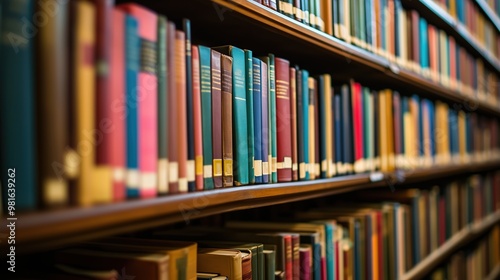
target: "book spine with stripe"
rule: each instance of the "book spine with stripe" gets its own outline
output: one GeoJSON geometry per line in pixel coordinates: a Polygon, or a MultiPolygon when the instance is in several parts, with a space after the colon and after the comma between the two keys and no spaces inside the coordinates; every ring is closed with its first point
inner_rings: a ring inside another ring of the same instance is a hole
{"type": "Polygon", "coordinates": [[[262,131],[261,135],[262,157],[262,175],[263,183],[271,183],[270,177],[271,173],[270,166],[271,153],[270,146],[270,140],[269,136],[270,132],[269,128],[270,118],[269,114],[268,81],[268,65],[263,61],[261,61],[261,83],[262,105],[262,131]]]}
{"type": "Polygon", "coordinates": [[[262,167],[263,159],[262,136],[262,117],[262,103],[261,80],[261,61],[256,58],[252,58],[253,82],[253,103],[254,135],[254,161],[253,163],[254,167],[255,183],[263,183],[263,173],[262,167]]]}
{"type": "Polygon", "coordinates": [[[233,94],[232,75],[233,59],[225,54],[221,54],[221,98],[222,110],[221,114],[222,122],[222,143],[223,173],[223,187],[229,187],[233,186],[233,119],[232,98],[233,94]]]}
{"type": "Polygon", "coordinates": [[[211,77],[212,91],[212,134],[213,168],[214,188],[220,188],[223,186],[222,179],[223,172],[222,161],[222,107],[221,84],[221,54],[215,50],[211,50],[211,69],[212,73],[211,77]]]}
{"type": "Polygon", "coordinates": [[[290,104],[290,68],[289,61],[279,58],[275,58],[276,84],[276,113],[277,150],[277,178],[279,182],[292,181],[292,142],[291,140],[292,136],[290,104]]]}
{"type": "Polygon", "coordinates": [[[292,180],[296,182],[299,178],[298,169],[298,148],[297,141],[298,143],[297,120],[297,70],[291,66],[289,70],[290,72],[290,97],[291,127],[292,135],[291,133],[292,155],[292,180]]]}
{"type": "Polygon", "coordinates": [[[192,192],[196,190],[195,159],[195,144],[194,129],[195,131],[194,122],[193,92],[192,61],[191,30],[190,20],[184,18],[182,22],[183,26],[183,30],[185,38],[185,85],[186,107],[187,132],[186,130],[187,151],[186,174],[188,187],[188,191],[192,192]]]}
{"type": "Polygon", "coordinates": [[[185,32],[177,30],[175,33],[175,65],[176,69],[175,74],[175,78],[177,98],[177,113],[176,120],[178,124],[176,136],[177,137],[178,161],[178,192],[184,193],[189,191],[188,184],[188,138],[187,109],[186,76],[186,42],[185,32]]]}
{"type": "Polygon", "coordinates": [[[203,155],[203,136],[202,111],[200,70],[200,59],[199,50],[198,46],[194,45],[191,47],[192,51],[192,70],[193,104],[193,114],[194,142],[195,164],[195,188],[198,192],[204,189],[204,172],[203,168],[204,164],[203,155]]]}
{"type": "Polygon", "coordinates": [[[204,189],[209,190],[214,188],[212,153],[212,100],[211,77],[211,51],[209,47],[198,45],[200,65],[200,81],[201,103],[202,121],[203,161],[203,167],[204,189]]]}
{"type": "MultiPolygon", "coordinates": [[[[178,107],[177,103],[178,101],[176,77],[177,73],[176,60],[176,40],[175,36],[176,31],[174,23],[169,21],[167,24],[167,55],[167,102],[168,106],[167,115],[167,124],[169,131],[178,131],[179,124],[178,121],[178,107]]],[[[168,157],[168,193],[179,193],[179,160],[178,137],[174,136],[175,137],[168,137],[167,149],[168,157]]]]}
{"type": "MultiPolygon", "coordinates": [[[[158,126],[157,130],[158,132],[158,166],[157,164],[158,172],[158,194],[164,194],[168,193],[168,158],[167,154],[168,144],[168,125],[167,127],[168,120],[167,116],[168,112],[167,93],[167,19],[163,16],[158,16],[157,31],[158,32],[157,39],[158,42],[157,47],[157,53],[158,57],[157,70],[158,85],[157,89],[158,103],[158,118],[157,122],[158,126]]],[[[117,75],[114,72],[113,75],[117,75]]]]}
{"type": "Polygon", "coordinates": [[[254,94],[253,83],[253,55],[251,50],[244,50],[245,54],[245,78],[246,86],[245,84],[246,97],[247,123],[248,155],[247,160],[249,183],[254,185],[255,181],[255,171],[254,167],[255,155],[255,146],[254,123],[254,104],[253,98],[254,94]]]}

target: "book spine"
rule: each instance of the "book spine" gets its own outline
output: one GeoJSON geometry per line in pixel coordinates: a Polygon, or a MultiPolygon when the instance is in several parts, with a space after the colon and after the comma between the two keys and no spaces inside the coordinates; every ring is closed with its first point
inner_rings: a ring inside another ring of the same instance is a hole
{"type": "Polygon", "coordinates": [[[344,169],[346,173],[352,173],[353,169],[353,138],[352,121],[351,98],[351,94],[348,85],[343,85],[341,89],[342,111],[342,122],[343,142],[344,146],[343,153],[343,159],[344,169]]]}
{"type": "Polygon", "coordinates": [[[318,101],[319,99],[318,94],[319,96],[319,88],[318,86],[317,79],[314,79],[314,99],[315,97],[314,106],[314,120],[315,142],[314,148],[315,156],[314,167],[316,178],[319,178],[321,174],[321,165],[320,167],[321,162],[320,155],[320,132],[319,111],[319,106],[320,106],[318,101]]]}
{"type": "Polygon", "coordinates": [[[327,168],[326,177],[332,177],[336,175],[336,169],[334,165],[334,156],[335,152],[334,147],[335,147],[334,140],[334,131],[333,106],[333,89],[331,83],[331,76],[328,74],[324,74],[324,85],[325,103],[324,107],[326,122],[325,120],[326,140],[326,152],[327,168]]]}
{"type": "Polygon", "coordinates": [[[279,182],[292,181],[292,145],[291,140],[292,136],[291,132],[290,93],[290,70],[289,63],[286,59],[275,58],[276,74],[276,109],[277,121],[276,125],[277,129],[277,178],[279,182]]]}
{"type": "Polygon", "coordinates": [[[364,164],[363,160],[364,156],[363,145],[363,141],[364,137],[362,129],[362,111],[361,107],[362,103],[361,94],[361,86],[359,83],[355,83],[351,81],[352,104],[353,128],[354,152],[354,172],[359,173],[364,172],[364,164]]]}
{"type": "MultiPolygon", "coordinates": [[[[164,194],[168,193],[168,158],[167,154],[168,144],[168,125],[167,127],[168,120],[167,116],[168,112],[167,93],[167,19],[163,16],[158,16],[157,31],[158,32],[157,37],[158,44],[157,45],[157,53],[158,59],[157,68],[158,88],[157,86],[158,106],[157,110],[158,112],[157,128],[158,134],[158,163],[157,167],[158,179],[158,194],[164,194]]],[[[113,30],[117,30],[115,25],[113,30]]]]}
{"type": "Polygon", "coordinates": [[[270,168],[271,182],[274,183],[278,182],[277,173],[277,149],[276,112],[276,81],[275,62],[275,58],[273,54],[269,54],[268,73],[269,97],[269,111],[270,147],[271,157],[270,162],[270,168]]]}
{"type": "Polygon", "coordinates": [[[138,112],[137,97],[139,60],[139,52],[140,44],[138,34],[138,23],[135,17],[127,15],[125,19],[125,32],[126,50],[125,54],[126,74],[126,101],[127,107],[126,122],[126,161],[127,165],[126,178],[127,198],[134,198],[139,196],[139,181],[138,142],[138,112]]]}
{"type": "Polygon", "coordinates": [[[188,184],[188,146],[189,144],[187,139],[188,135],[187,113],[186,68],[186,42],[185,32],[176,30],[175,35],[175,65],[176,69],[175,74],[175,78],[177,98],[177,114],[176,119],[178,124],[177,129],[178,169],[178,192],[184,193],[189,191],[188,184]]]}
{"type": "Polygon", "coordinates": [[[200,69],[200,90],[201,94],[202,132],[203,167],[204,189],[209,190],[214,188],[214,184],[212,172],[212,112],[211,79],[211,64],[210,62],[211,58],[210,49],[204,46],[198,46],[199,51],[200,69]]]}
{"type": "Polygon", "coordinates": [[[307,70],[302,70],[302,77],[301,75],[302,83],[301,87],[302,91],[302,114],[303,132],[302,136],[303,158],[303,164],[299,166],[300,178],[304,180],[310,180],[310,174],[311,170],[309,168],[310,161],[309,160],[309,148],[310,146],[308,134],[309,132],[309,74],[307,70]]]}
{"type": "Polygon", "coordinates": [[[212,143],[213,151],[213,168],[214,188],[220,188],[223,186],[222,181],[223,170],[222,169],[222,114],[221,116],[222,108],[221,83],[221,55],[218,51],[211,50],[211,67],[212,73],[211,77],[212,89],[212,135],[213,139],[212,143]]]}
{"type": "Polygon", "coordinates": [[[292,135],[291,133],[292,157],[292,180],[297,181],[299,176],[298,175],[298,148],[297,143],[298,139],[297,128],[297,77],[296,79],[297,72],[295,68],[292,67],[289,69],[290,73],[290,104],[291,120],[290,118],[291,123],[291,127],[292,135]]]}
{"type": "Polygon", "coordinates": [[[318,76],[318,98],[319,116],[318,121],[319,119],[319,127],[320,159],[320,178],[327,178],[328,168],[327,147],[328,147],[327,140],[328,127],[326,123],[328,120],[326,116],[327,109],[326,108],[330,105],[326,102],[325,83],[324,76],[318,76]]]}
{"type": "Polygon", "coordinates": [[[247,128],[248,150],[248,154],[247,161],[248,159],[249,183],[251,184],[255,184],[255,168],[254,163],[256,158],[255,155],[255,146],[254,123],[254,102],[253,98],[254,94],[253,84],[253,55],[251,50],[245,50],[245,72],[246,74],[245,79],[246,83],[245,88],[246,92],[247,128]]]}
{"type": "MultiPolygon", "coordinates": [[[[65,173],[64,167],[70,164],[64,160],[69,151],[65,151],[69,145],[68,134],[66,128],[68,124],[68,98],[67,94],[68,84],[68,53],[67,49],[68,35],[68,4],[59,3],[53,0],[43,2],[39,2],[36,8],[38,12],[43,11],[43,5],[50,5],[60,12],[49,18],[47,23],[40,27],[37,39],[36,55],[37,79],[36,84],[41,97],[37,103],[37,130],[44,133],[38,133],[37,150],[38,179],[40,186],[40,202],[47,207],[67,205],[69,201],[69,192],[67,178],[69,174],[65,173]]],[[[5,134],[9,137],[14,137],[14,135],[5,134]]],[[[12,31],[7,30],[5,34],[12,31]]]]}
{"type": "MultiPolygon", "coordinates": [[[[176,63],[176,40],[175,35],[176,31],[174,23],[168,21],[167,28],[167,70],[167,102],[168,106],[167,117],[167,124],[169,131],[178,131],[178,108],[177,104],[178,100],[177,91],[176,75],[177,70],[176,63]]],[[[168,193],[179,193],[179,160],[178,137],[174,136],[172,137],[168,137],[167,149],[168,157],[168,193]]]]}
{"type": "Polygon", "coordinates": [[[194,133],[195,129],[194,124],[193,91],[192,62],[191,30],[190,20],[183,19],[183,30],[185,37],[185,80],[186,102],[187,136],[187,161],[186,166],[188,190],[191,192],[196,190],[196,185],[195,181],[196,179],[195,146],[195,141],[194,133]]]}
{"type": "Polygon", "coordinates": [[[315,143],[316,145],[315,137],[316,135],[315,130],[315,108],[316,104],[315,87],[315,79],[309,76],[308,81],[308,93],[309,97],[308,102],[309,100],[308,109],[308,135],[307,133],[308,141],[308,146],[307,146],[309,158],[309,163],[308,167],[310,179],[313,180],[316,178],[315,161],[315,143]]]}
{"type": "MultiPolygon", "coordinates": [[[[37,189],[35,181],[37,177],[35,165],[36,161],[35,120],[33,113],[35,109],[35,93],[34,89],[35,79],[33,75],[33,61],[34,55],[33,40],[29,40],[21,46],[16,44],[12,45],[9,40],[0,40],[0,87],[0,127],[2,135],[0,142],[0,164],[2,171],[7,173],[16,177],[16,210],[26,210],[35,208],[37,203],[37,189]],[[24,175],[22,176],[15,176],[16,172],[24,175]]],[[[35,11],[34,1],[27,1],[21,2],[13,0],[1,2],[0,23],[2,34],[10,34],[21,37],[20,33],[23,23],[21,19],[26,18],[31,19],[35,11]]],[[[8,177],[2,175],[3,207],[8,205],[8,177]]]]}
{"type": "Polygon", "coordinates": [[[198,46],[192,45],[192,71],[193,93],[193,115],[194,141],[195,163],[195,188],[198,192],[204,189],[204,172],[203,168],[204,164],[203,153],[203,136],[202,111],[200,69],[200,59],[199,50],[198,46]]]}
{"type": "Polygon", "coordinates": [[[233,144],[232,142],[233,132],[232,99],[233,92],[232,81],[232,69],[233,59],[229,56],[222,54],[221,57],[221,98],[222,110],[221,114],[222,122],[222,146],[223,168],[223,187],[229,187],[233,186],[233,144]]]}
{"type": "Polygon", "coordinates": [[[265,62],[261,61],[261,77],[262,109],[262,139],[261,143],[262,147],[262,174],[263,183],[270,183],[270,161],[271,157],[270,155],[269,126],[270,120],[269,116],[268,79],[268,66],[265,62]]]}
{"type": "Polygon", "coordinates": [[[113,14],[113,31],[111,41],[111,47],[113,50],[110,62],[111,68],[111,106],[117,109],[111,110],[111,122],[113,123],[114,129],[110,135],[112,144],[110,147],[111,151],[111,161],[113,176],[113,201],[123,201],[126,197],[125,181],[126,149],[126,122],[124,119],[126,112],[125,76],[126,72],[125,65],[126,48],[125,33],[125,13],[115,8],[113,14]]]}
{"type": "Polygon", "coordinates": [[[239,48],[231,47],[232,65],[232,109],[234,142],[235,151],[233,152],[234,160],[234,185],[245,185],[249,183],[249,164],[248,131],[247,106],[246,75],[247,77],[245,52],[239,48]]]}
{"type": "Polygon", "coordinates": [[[262,164],[263,160],[262,135],[262,103],[261,80],[261,61],[256,58],[252,58],[253,78],[253,103],[254,135],[254,161],[253,163],[254,167],[255,183],[263,183],[262,175],[263,176],[262,164]]]}
{"type": "Polygon", "coordinates": [[[305,169],[305,163],[304,158],[305,154],[304,149],[305,151],[304,142],[304,124],[303,119],[304,121],[303,100],[302,71],[297,66],[295,67],[297,76],[296,81],[297,98],[295,106],[297,113],[297,155],[298,171],[299,175],[298,176],[299,180],[304,180],[306,172],[305,169]]]}
{"type": "Polygon", "coordinates": [[[343,134],[341,117],[342,117],[341,94],[339,93],[340,89],[336,88],[335,92],[338,92],[334,96],[334,107],[333,111],[334,115],[335,139],[335,163],[338,174],[345,174],[344,168],[343,151],[343,134]]]}

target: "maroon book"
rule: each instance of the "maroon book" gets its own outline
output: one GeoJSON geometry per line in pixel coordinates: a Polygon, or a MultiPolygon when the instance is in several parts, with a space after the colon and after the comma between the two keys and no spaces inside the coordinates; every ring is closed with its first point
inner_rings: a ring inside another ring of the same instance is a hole
{"type": "Polygon", "coordinates": [[[420,37],[419,28],[419,15],[417,11],[412,9],[411,13],[412,21],[412,39],[413,61],[414,61],[416,65],[420,65],[420,61],[419,42],[419,35],[420,37]]]}
{"type": "Polygon", "coordinates": [[[311,258],[312,260],[311,251],[311,247],[301,247],[299,251],[300,259],[300,280],[309,280],[311,279],[310,274],[311,276],[311,258]]]}
{"type": "Polygon", "coordinates": [[[214,188],[222,188],[222,181],[222,114],[221,77],[221,55],[218,51],[211,50],[211,65],[212,75],[211,79],[212,85],[212,131],[213,163],[213,168],[214,188]]]}
{"type": "Polygon", "coordinates": [[[291,115],[290,108],[291,110],[290,93],[290,72],[289,61],[279,58],[275,58],[276,88],[276,121],[277,143],[277,170],[278,182],[292,181],[292,139],[291,115]]]}

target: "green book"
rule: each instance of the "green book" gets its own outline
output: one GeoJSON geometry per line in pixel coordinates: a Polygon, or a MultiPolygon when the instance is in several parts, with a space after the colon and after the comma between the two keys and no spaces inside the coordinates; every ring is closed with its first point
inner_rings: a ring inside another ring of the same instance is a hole
{"type": "Polygon", "coordinates": [[[245,185],[249,184],[249,160],[247,108],[247,88],[246,78],[247,74],[246,67],[247,62],[244,51],[234,46],[220,46],[221,47],[212,48],[224,54],[231,56],[233,60],[232,67],[232,100],[233,104],[232,108],[233,120],[233,167],[234,185],[245,185]]]}
{"type": "Polygon", "coordinates": [[[364,0],[358,0],[358,18],[357,16],[359,29],[358,35],[360,40],[361,45],[362,44],[366,43],[366,30],[365,32],[366,20],[365,13],[366,13],[364,0]]]}
{"type": "Polygon", "coordinates": [[[276,255],[275,249],[276,248],[272,249],[269,248],[274,246],[266,245],[263,247],[265,247],[263,251],[265,270],[264,268],[265,274],[265,280],[274,280],[275,278],[276,268],[275,263],[276,255]]]}
{"type": "Polygon", "coordinates": [[[212,176],[212,162],[213,158],[212,153],[212,109],[211,104],[212,100],[211,93],[211,52],[209,47],[198,45],[200,61],[200,80],[201,78],[200,87],[201,94],[202,128],[203,144],[204,186],[206,190],[214,189],[214,182],[212,176]]]}
{"type": "Polygon", "coordinates": [[[254,122],[253,87],[253,56],[251,50],[245,50],[245,57],[246,61],[245,65],[246,81],[246,88],[247,110],[247,123],[248,145],[248,153],[249,183],[251,184],[255,183],[254,161],[255,157],[254,152],[255,145],[254,128],[254,122]]]}
{"type": "Polygon", "coordinates": [[[373,105],[373,96],[370,92],[370,89],[365,87],[363,90],[363,109],[364,121],[363,119],[364,128],[363,132],[365,136],[364,139],[365,162],[367,166],[367,170],[370,171],[374,170],[373,166],[374,150],[374,128],[372,122],[374,112],[373,105]]]}
{"type": "Polygon", "coordinates": [[[268,65],[268,102],[269,124],[269,149],[271,157],[270,162],[270,166],[271,178],[270,182],[277,183],[277,144],[276,121],[276,105],[275,74],[275,62],[273,53],[268,56],[261,59],[268,65]]]}
{"type": "Polygon", "coordinates": [[[158,23],[157,51],[158,59],[157,63],[158,83],[157,91],[158,101],[158,123],[157,121],[158,129],[158,194],[164,194],[168,192],[168,175],[167,177],[168,168],[165,168],[166,164],[168,161],[168,130],[167,125],[168,121],[167,116],[168,116],[167,95],[167,51],[167,19],[163,16],[158,16],[158,23]]]}

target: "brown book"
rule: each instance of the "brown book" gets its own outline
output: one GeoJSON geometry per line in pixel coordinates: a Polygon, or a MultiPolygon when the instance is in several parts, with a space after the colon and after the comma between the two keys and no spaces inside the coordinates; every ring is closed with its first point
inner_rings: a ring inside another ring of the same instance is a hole
{"type": "Polygon", "coordinates": [[[223,186],[222,181],[223,170],[222,169],[222,115],[221,78],[221,54],[215,50],[211,50],[211,62],[212,74],[211,78],[212,86],[212,131],[213,163],[213,168],[214,188],[220,188],[223,186]]]}
{"type": "Polygon", "coordinates": [[[291,108],[290,110],[291,116],[292,135],[291,139],[292,147],[292,180],[297,182],[298,178],[298,156],[297,151],[298,153],[297,142],[297,105],[296,107],[297,101],[297,81],[296,76],[297,72],[295,68],[291,67],[290,70],[290,96],[291,100],[290,104],[291,108]]]}
{"type": "Polygon", "coordinates": [[[291,117],[290,78],[290,72],[289,61],[279,58],[275,58],[276,94],[276,112],[277,142],[277,172],[278,182],[292,181],[292,152],[291,117]]]}
{"type": "Polygon", "coordinates": [[[411,18],[412,32],[409,34],[412,34],[412,50],[413,56],[412,56],[415,67],[414,71],[418,71],[420,63],[419,41],[420,32],[419,27],[419,15],[417,11],[412,9],[411,14],[411,18]]]}
{"type": "Polygon", "coordinates": [[[232,149],[233,145],[232,140],[232,72],[232,57],[222,54],[221,57],[221,88],[222,110],[221,114],[222,116],[222,145],[223,167],[223,187],[229,187],[233,186],[233,153],[232,149]]]}
{"type": "MultiPolygon", "coordinates": [[[[175,61],[176,53],[175,34],[175,24],[172,22],[168,22],[167,27],[167,81],[167,88],[168,92],[167,96],[168,104],[168,127],[170,132],[178,130],[178,122],[177,118],[178,114],[177,101],[178,97],[176,93],[177,85],[175,81],[176,73],[176,66],[175,61]]],[[[168,148],[169,172],[168,176],[169,184],[169,193],[175,193],[179,192],[178,177],[179,179],[178,169],[179,165],[178,158],[178,141],[177,137],[168,137],[168,148]]]]}
{"type": "Polygon", "coordinates": [[[248,257],[249,253],[240,252],[239,250],[219,249],[203,248],[198,249],[197,264],[197,271],[207,273],[216,273],[227,276],[228,279],[241,280],[243,279],[242,266],[243,260],[248,257]]]}
{"type": "Polygon", "coordinates": [[[75,175],[67,172],[70,165],[65,159],[65,153],[69,143],[67,126],[68,118],[68,96],[67,92],[68,86],[68,49],[67,45],[68,39],[69,4],[62,4],[55,0],[38,3],[37,9],[42,10],[44,5],[52,5],[60,11],[53,16],[47,18],[47,23],[40,27],[38,36],[36,36],[37,42],[36,54],[38,70],[37,80],[38,96],[37,108],[38,142],[38,155],[39,185],[41,189],[40,203],[44,206],[57,206],[69,203],[69,194],[68,183],[65,178],[75,175]]]}

